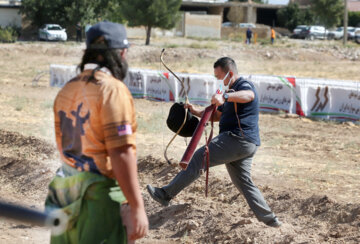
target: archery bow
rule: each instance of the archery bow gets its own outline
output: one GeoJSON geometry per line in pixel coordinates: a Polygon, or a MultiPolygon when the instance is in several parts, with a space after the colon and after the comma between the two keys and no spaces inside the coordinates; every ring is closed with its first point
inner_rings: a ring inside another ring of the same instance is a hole
{"type": "MultiPolygon", "coordinates": [[[[185,105],[189,104],[188,95],[184,85],[184,82],[168,67],[163,60],[163,56],[165,52],[165,48],[164,50],[163,48],[160,56],[160,60],[161,62],[168,71],[180,82],[182,88],[183,88],[185,95],[185,105]]],[[[172,138],[167,145],[164,152],[164,157],[168,163],[168,164],[172,164],[172,162],[168,159],[167,155],[167,151],[170,145],[176,137],[180,132],[184,126],[185,125],[188,112],[188,108],[186,108],[185,111],[185,115],[184,120],[180,127],[172,138]]]]}
{"type": "MultiPolygon", "coordinates": [[[[209,151],[208,146],[212,138],[213,130],[213,123],[214,115],[217,107],[213,104],[209,105],[211,106],[206,107],[201,119],[196,128],[189,144],[179,164],[182,169],[186,170],[189,163],[193,155],[197,145],[205,128],[207,121],[211,118],[211,132],[209,137],[206,142],[204,160],[204,167],[206,170],[206,179],[205,196],[207,197],[208,193],[209,161],[209,151]]],[[[167,67],[163,60],[163,55],[166,49],[163,49],[160,56],[160,61],[164,66],[180,83],[185,93],[185,104],[189,104],[188,96],[183,82],[171,69],[167,67]]],[[[164,156],[168,163],[171,164],[171,161],[167,157],[167,150],[169,146],[182,129],[186,122],[187,115],[188,111],[188,108],[186,108],[184,121],[176,133],[170,141],[166,147],[164,152],[164,156]]]]}

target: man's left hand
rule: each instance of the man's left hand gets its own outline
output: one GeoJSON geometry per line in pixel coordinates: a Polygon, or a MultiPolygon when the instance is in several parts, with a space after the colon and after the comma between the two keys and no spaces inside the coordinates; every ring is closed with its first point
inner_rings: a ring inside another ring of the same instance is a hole
{"type": "Polygon", "coordinates": [[[211,103],[216,105],[217,106],[222,106],[220,105],[224,104],[225,101],[223,97],[223,94],[215,94],[212,96],[211,103]]]}

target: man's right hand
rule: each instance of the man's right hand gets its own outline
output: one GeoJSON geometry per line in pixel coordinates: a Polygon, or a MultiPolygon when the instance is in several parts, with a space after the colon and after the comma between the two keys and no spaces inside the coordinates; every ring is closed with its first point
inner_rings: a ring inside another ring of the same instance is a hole
{"type": "Polygon", "coordinates": [[[148,220],[145,211],[144,204],[139,185],[137,170],[136,155],[131,144],[125,146],[108,149],[108,151],[113,169],[114,175],[118,182],[120,187],[124,194],[127,200],[130,207],[130,227],[128,239],[135,240],[143,237],[147,234],[149,226],[148,220]]]}
{"type": "Polygon", "coordinates": [[[149,224],[148,219],[146,215],[145,210],[143,207],[138,207],[140,208],[134,208],[136,209],[131,208],[131,221],[132,226],[131,231],[129,234],[129,238],[130,240],[134,240],[139,239],[147,235],[149,227],[149,224]]]}

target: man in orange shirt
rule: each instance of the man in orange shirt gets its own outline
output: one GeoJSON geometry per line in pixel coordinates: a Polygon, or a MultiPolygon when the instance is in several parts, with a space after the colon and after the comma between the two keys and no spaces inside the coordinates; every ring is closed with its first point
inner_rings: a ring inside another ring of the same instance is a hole
{"type": "Polygon", "coordinates": [[[148,220],[146,215],[138,181],[136,155],[136,130],[137,126],[132,95],[126,86],[122,81],[125,77],[128,66],[126,60],[126,56],[129,45],[126,35],[126,31],[123,25],[110,22],[100,22],[90,28],[87,34],[86,49],[79,66],[81,73],[66,84],[59,92],[54,103],[55,125],[56,140],[62,163],[49,187],[49,193],[45,204],[48,209],[60,209],[68,215],[69,221],[66,231],[62,234],[51,238],[51,243],[125,243],[129,240],[136,240],[146,235],[148,230],[148,220]],[[129,219],[120,216],[120,203],[122,210],[131,209],[128,213],[129,219]]]}
{"type": "Polygon", "coordinates": [[[273,27],[271,27],[271,44],[273,44],[276,36],[275,29],[274,31],[273,27]]]}

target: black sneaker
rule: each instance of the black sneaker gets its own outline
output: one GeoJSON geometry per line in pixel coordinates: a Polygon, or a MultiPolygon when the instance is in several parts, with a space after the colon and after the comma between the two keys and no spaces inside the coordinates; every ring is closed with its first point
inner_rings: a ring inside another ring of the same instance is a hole
{"type": "Polygon", "coordinates": [[[266,223],[267,226],[278,228],[279,227],[282,225],[282,222],[277,219],[279,218],[275,217],[274,219],[266,223]]]}
{"type": "Polygon", "coordinates": [[[168,206],[171,199],[162,188],[152,187],[151,185],[147,185],[147,189],[149,193],[152,198],[163,206],[168,206]]]}

